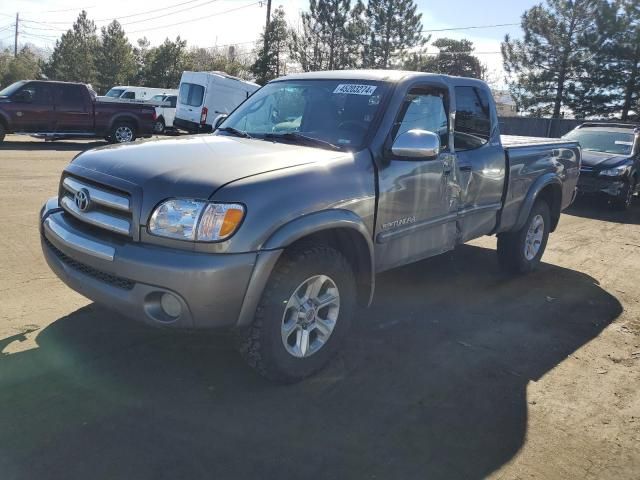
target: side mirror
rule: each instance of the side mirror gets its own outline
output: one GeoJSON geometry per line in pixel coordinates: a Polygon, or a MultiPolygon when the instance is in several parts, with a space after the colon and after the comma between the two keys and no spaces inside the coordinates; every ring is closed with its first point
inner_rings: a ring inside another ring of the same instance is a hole
{"type": "Polygon", "coordinates": [[[440,137],[434,133],[429,131],[417,129],[412,129],[398,136],[395,140],[391,148],[392,155],[409,159],[417,159],[426,160],[435,159],[438,155],[440,151],[440,137]]]}
{"type": "Polygon", "coordinates": [[[223,121],[229,116],[225,114],[221,114],[223,115],[218,116],[214,124],[214,130],[218,128],[223,121]]]}
{"type": "Polygon", "coordinates": [[[16,101],[26,103],[31,103],[33,99],[33,95],[31,91],[27,90],[23,90],[19,92],[12,98],[16,101]]]}

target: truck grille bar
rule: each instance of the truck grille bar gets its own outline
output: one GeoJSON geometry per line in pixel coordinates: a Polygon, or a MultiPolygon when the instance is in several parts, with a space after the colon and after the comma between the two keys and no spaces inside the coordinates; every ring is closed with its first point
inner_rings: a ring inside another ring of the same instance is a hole
{"type": "Polygon", "coordinates": [[[71,177],[65,177],[62,183],[63,190],[60,201],[60,206],[68,213],[77,219],[90,225],[123,235],[131,236],[132,219],[131,214],[131,201],[128,195],[107,190],[71,177]],[[84,194],[85,202],[78,200],[78,193],[84,194]]]}

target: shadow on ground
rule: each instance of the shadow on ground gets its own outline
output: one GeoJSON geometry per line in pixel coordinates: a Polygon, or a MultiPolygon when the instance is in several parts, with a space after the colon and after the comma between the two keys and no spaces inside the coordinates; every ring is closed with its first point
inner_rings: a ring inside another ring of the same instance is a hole
{"type": "Polygon", "coordinates": [[[146,328],[123,319],[93,304],[55,322],[36,336],[39,349],[0,356],[0,478],[72,479],[282,478],[481,479],[511,459],[524,443],[528,412],[526,384],[536,381],[593,338],[621,313],[621,304],[588,275],[546,264],[531,276],[511,278],[498,271],[493,250],[464,245],[455,252],[381,275],[374,307],[360,312],[342,353],[324,372],[300,384],[286,387],[269,384],[244,366],[226,335],[176,335],[146,328]]]}
{"type": "Polygon", "coordinates": [[[640,225],[640,197],[636,196],[630,209],[626,211],[617,210],[610,205],[607,198],[603,196],[579,196],[573,204],[562,213],[573,216],[592,219],[609,222],[624,224],[640,225]]]}
{"type": "Polygon", "coordinates": [[[51,142],[42,140],[30,141],[18,141],[6,140],[0,144],[0,150],[44,151],[50,150],[55,151],[83,151],[102,146],[108,145],[108,142],[104,141],[79,142],[69,141],[55,141],[51,142]]]}

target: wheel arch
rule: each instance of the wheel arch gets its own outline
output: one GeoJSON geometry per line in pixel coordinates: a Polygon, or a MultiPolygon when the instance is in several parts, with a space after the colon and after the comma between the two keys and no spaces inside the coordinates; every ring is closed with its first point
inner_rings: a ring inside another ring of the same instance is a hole
{"type": "Polygon", "coordinates": [[[554,174],[547,174],[539,178],[530,188],[525,198],[519,213],[517,222],[511,231],[517,231],[524,225],[535,203],[539,199],[543,199],[549,206],[551,218],[551,225],[550,232],[555,231],[560,218],[562,202],[562,184],[559,178],[554,174]]]}
{"type": "Polygon", "coordinates": [[[120,114],[113,117],[110,122],[108,131],[111,132],[115,125],[119,123],[131,123],[137,132],[139,129],[139,124],[138,119],[134,116],[129,114],[123,113],[125,114],[120,114]]]}
{"type": "Polygon", "coordinates": [[[313,242],[327,245],[341,252],[353,268],[357,286],[357,300],[360,305],[367,306],[371,303],[375,286],[374,249],[370,234],[361,218],[351,211],[343,210],[328,210],[303,216],[285,224],[276,230],[262,246],[244,299],[238,321],[238,326],[246,326],[251,323],[258,303],[273,269],[282,253],[288,248],[308,242],[313,242]]]}

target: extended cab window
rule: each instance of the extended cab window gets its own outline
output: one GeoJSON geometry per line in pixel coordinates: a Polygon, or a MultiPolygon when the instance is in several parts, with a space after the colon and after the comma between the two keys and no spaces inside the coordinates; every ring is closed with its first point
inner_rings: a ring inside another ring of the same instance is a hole
{"type": "Polygon", "coordinates": [[[184,83],[180,85],[179,99],[180,103],[184,105],[192,106],[197,107],[202,105],[204,93],[204,87],[200,85],[188,83],[184,83]]]}
{"type": "Polygon", "coordinates": [[[394,139],[401,134],[413,129],[417,129],[429,131],[439,135],[442,149],[447,149],[448,145],[448,119],[447,110],[444,93],[437,90],[427,89],[415,89],[410,91],[406,98],[395,126],[394,139]]]}
{"type": "Polygon", "coordinates": [[[474,87],[455,87],[456,99],[456,113],[454,138],[454,142],[456,151],[462,151],[478,148],[486,144],[489,140],[491,128],[490,101],[485,91],[474,87]]]}

